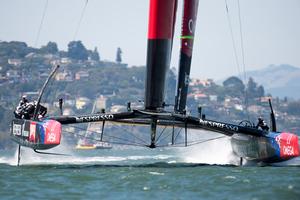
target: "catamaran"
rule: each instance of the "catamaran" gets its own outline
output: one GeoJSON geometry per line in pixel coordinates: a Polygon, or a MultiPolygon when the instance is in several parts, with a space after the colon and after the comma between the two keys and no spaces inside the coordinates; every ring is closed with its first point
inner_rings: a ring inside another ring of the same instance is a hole
{"type": "MultiPolygon", "coordinates": [[[[126,112],[108,113],[102,113],[68,116],[49,116],[45,118],[38,118],[36,113],[39,111],[40,98],[43,93],[44,87],[42,88],[35,114],[32,119],[28,120],[22,119],[13,119],[12,124],[11,135],[13,140],[19,144],[19,153],[21,145],[38,151],[52,148],[60,144],[62,130],[62,126],[71,124],[86,123],[103,122],[102,131],[106,122],[110,122],[131,125],[138,125],[149,126],[149,130],[150,142],[144,147],[154,148],[159,147],[158,140],[157,127],[178,127],[184,130],[185,146],[188,146],[188,129],[204,130],[221,133],[231,138],[231,143],[234,154],[242,159],[253,160],[259,162],[271,163],[284,161],[300,156],[299,139],[296,134],[283,131],[278,131],[276,127],[276,122],[271,102],[270,103],[271,116],[272,122],[270,130],[261,129],[248,123],[233,124],[206,119],[200,112],[198,116],[191,116],[185,111],[189,81],[196,21],[199,0],[184,0],[184,7],[183,11],[179,68],[174,110],[167,112],[165,108],[166,104],[164,100],[166,73],[169,68],[170,64],[176,14],[177,10],[177,0],[150,0],[147,55],[145,88],[144,105],[144,109],[132,109],[129,104],[126,112]]],[[[171,143],[173,146],[176,142],[173,130],[171,143]]],[[[57,68],[56,68],[46,81],[45,86],[57,68]]],[[[18,163],[20,159],[20,152],[19,156],[18,163]]]]}

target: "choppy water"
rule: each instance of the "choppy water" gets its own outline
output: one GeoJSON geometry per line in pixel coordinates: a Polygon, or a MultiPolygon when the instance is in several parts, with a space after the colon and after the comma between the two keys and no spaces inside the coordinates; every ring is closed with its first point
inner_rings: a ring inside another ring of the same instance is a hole
{"type": "Polygon", "coordinates": [[[174,148],[150,149],[122,146],[107,150],[80,151],[62,146],[55,148],[50,152],[66,153],[71,156],[38,155],[28,148],[22,148],[20,166],[16,167],[16,152],[0,151],[0,199],[154,199],[264,199],[300,199],[300,160],[296,159],[290,162],[284,163],[280,167],[270,166],[261,167],[257,166],[234,166],[238,163],[234,158],[230,150],[225,145],[227,141],[220,141],[215,143],[184,148],[174,148]]]}

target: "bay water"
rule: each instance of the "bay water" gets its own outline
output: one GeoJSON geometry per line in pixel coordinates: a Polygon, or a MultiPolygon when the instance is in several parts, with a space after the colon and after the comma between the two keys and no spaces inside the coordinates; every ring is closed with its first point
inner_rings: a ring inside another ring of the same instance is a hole
{"type": "Polygon", "coordinates": [[[20,166],[17,166],[17,150],[0,150],[0,199],[7,199],[251,199],[255,200],[266,199],[300,199],[300,159],[296,158],[290,161],[270,166],[247,163],[243,166],[239,166],[238,161],[226,144],[228,140],[210,142],[210,144],[201,144],[189,147],[161,148],[152,149],[128,146],[115,146],[111,149],[88,150],[76,150],[71,146],[62,145],[46,152],[61,153],[67,155],[50,155],[38,154],[27,148],[21,147],[21,155],[20,166]]]}

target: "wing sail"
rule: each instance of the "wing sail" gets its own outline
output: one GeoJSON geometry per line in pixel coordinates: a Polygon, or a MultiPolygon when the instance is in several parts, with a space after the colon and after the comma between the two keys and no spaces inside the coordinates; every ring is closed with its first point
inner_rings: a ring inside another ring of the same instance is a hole
{"type": "Polygon", "coordinates": [[[185,111],[187,95],[188,91],[189,79],[191,65],[193,48],[195,30],[196,26],[197,13],[199,0],[184,0],[184,8],[182,22],[181,45],[180,53],[179,68],[178,75],[177,90],[175,100],[175,111],[182,113],[185,111]]]}

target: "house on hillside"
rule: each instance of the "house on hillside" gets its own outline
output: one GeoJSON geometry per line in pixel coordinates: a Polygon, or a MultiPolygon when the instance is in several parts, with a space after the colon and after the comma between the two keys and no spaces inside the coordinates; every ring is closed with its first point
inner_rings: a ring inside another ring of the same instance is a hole
{"type": "Polygon", "coordinates": [[[86,71],[80,71],[76,73],[75,76],[75,80],[79,80],[84,78],[88,78],[89,77],[89,73],[86,71]]]}
{"type": "Polygon", "coordinates": [[[68,64],[72,63],[71,59],[67,57],[63,57],[62,59],[61,57],[60,63],[63,64],[68,64]]]}
{"type": "Polygon", "coordinates": [[[248,106],[248,111],[253,113],[257,115],[258,116],[266,114],[269,114],[269,112],[264,109],[264,107],[257,105],[252,105],[248,106]]]}
{"type": "Polygon", "coordinates": [[[232,98],[234,97],[227,97],[229,96],[225,97],[224,102],[224,107],[229,109],[233,109],[242,111],[244,109],[243,106],[242,100],[236,97],[232,98]]]}
{"type": "Polygon", "coordinates": [[[110,111],[113,113],[119,112],[123,112],[127,111],[127,107],[122,105],[115,105],[111,107],[110,111]]]}
{"type": "Polygon", "coordinates": [[[70,71],[64,71],[62,72],[58,72],[55,77],[55,80],[60,81],[73,81],[73,79],[72,72],[70,71]]]}
{"type": "Polygon", "coordinates": [[[6,72],[6,76],[9,80],[16,79],[20,79],[21,75],[20,74],[17,70],[9,70],[6,72]]]}
{"type": "Polygon", "coordinates": [[[218,95],[209,95],[209,100],[213,102],[217,102],[218,98],[218,95]]]}
{"type": "Polygon", "coordinates": [[[4,76],[3,77],[0,73],[0,86],[6,82],[9,80],[4,76]]]}
{"type": "Polygon", "coordinates": [[[29,91],[31,92],[26,92],[20,93],[19,97],[20,95],[20,97],[24,95],[26,96],[29,101],[32,101],[38,99],[39,93],[38,91],[33,92],[35,91],[33,91],[29,91]]]}
{"type": "Polygon", "coordinates": [[[89,98],[85,97],[79,97],[77,98],[76,99],[76,105],[75,105],[78,110],[82,109],[86,106],[91,103],[91,100],[89,98]]]}
{"type": "Polygon", "coordinates": [[[100,109],[106,109],[106,107],[107,97],[106,97],[102,95],[101,95],[97,98],[95,104],[96,102],[95,112],[98,112],[102,110],[100,109]]]}
{"type": "Polygon", "coordinates": [[[15,66],[20,66],[22,63],[21,59],[8,59],[8,64],[15,66]]]}
{"type": "Polygon", "coordinates": [[[212,82],[213,84],[213,79],[202,79],[204,80],[198,79],[191,79],[190,83],[188,84],[191,86],[200,86],[207,87],[211,86],[212,82]]]}
{"type": "Polygon", "coordinates": [[[192,98],[197,101],[199,100],[203,100],[207,101],[209,99],[208,95],[204,94],[205,93],[195,92],[197,93],[192,93],[188,94],[188,98],[192,98]]]}
{"type": "Polygon", "coordinates": [[[38,57],[38,55],[36,53],[32,52],[28,53],[26,56],[25,54],[25,58],[31,58],[38,57]]]}
{"type": "Polygon", "coordinates": [[[49,74],[49,72],[44,71],[40,71],[39,75],[39,79],[44,79],[48,78],[49,74]]]}

